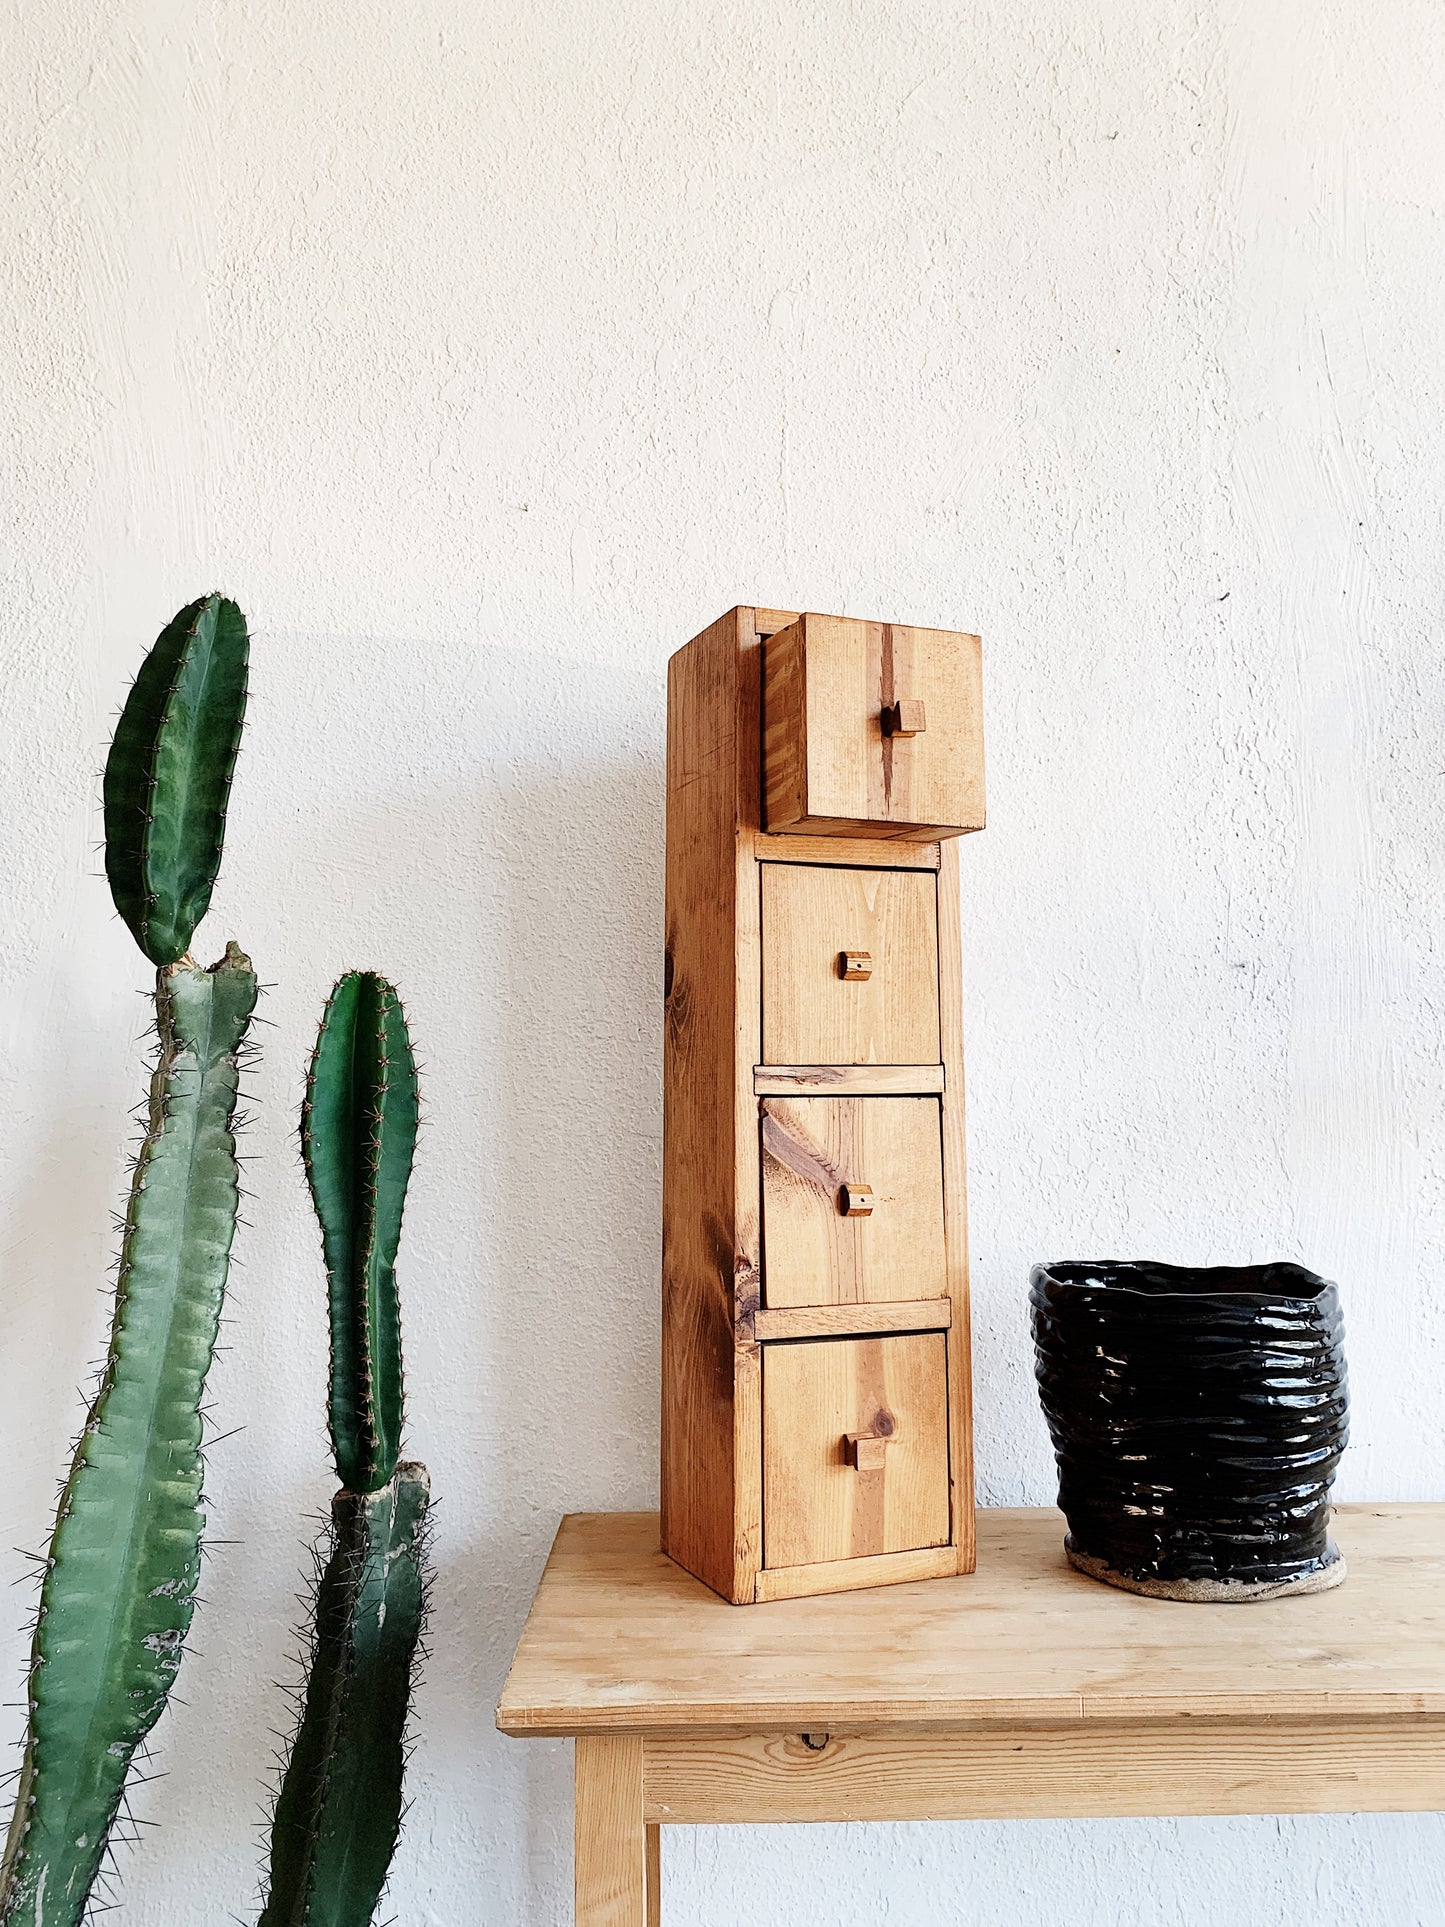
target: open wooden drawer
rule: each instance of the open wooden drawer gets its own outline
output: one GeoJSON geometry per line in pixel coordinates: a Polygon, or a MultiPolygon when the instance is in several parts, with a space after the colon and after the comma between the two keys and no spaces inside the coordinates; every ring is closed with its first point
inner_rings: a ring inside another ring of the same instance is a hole
{"type": "Polygon", "coordinates": [[[763,1347],[763,1567],[802,1567],[944,1546],[950,1538],[950,1494],[948,1457],[947,1338],[943,1331],[775,1344],[763,1347]]]}
{"type": "Polygon", "coordinates": [[[764,655],[764,777],[766,830],[927,840],[981,828],[984,822],[981,645],[976,635],[806,613],[767,640],[764,655]]]}

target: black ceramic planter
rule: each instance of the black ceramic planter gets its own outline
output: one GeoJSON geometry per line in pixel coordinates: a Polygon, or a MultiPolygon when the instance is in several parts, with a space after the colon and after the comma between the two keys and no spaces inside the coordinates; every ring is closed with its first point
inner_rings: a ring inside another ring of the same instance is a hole
{"type": "Polygon", "coordinates": [[[1030,1295],[1041,1400],[1054,1443],[1069,1560],[1085,1572],[1131,1591],[1177,1600],[1242,1601],[1325,1589],[1343,1581],[1345,1565],[1328,1534],[1330,1488],[1347,1433],[1347,1387],[1337,1286],[1293,1264],[1196,1269],[1153,1263],[1102,1261],[1038,1265],[1032,1270],[1030,1295]]]}

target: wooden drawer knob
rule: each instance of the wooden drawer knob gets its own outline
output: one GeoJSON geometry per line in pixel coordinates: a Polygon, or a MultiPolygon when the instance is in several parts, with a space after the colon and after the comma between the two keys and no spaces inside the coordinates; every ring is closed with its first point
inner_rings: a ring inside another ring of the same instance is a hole
{"type": "Polygon", "coordinates": [[[885,705],[881,712],[881,722],[883,733],[888,736],[911,737],[924,733],[926,729],[925,702],[917,699],[901,699],[890,705],[885,705]]]}
{"type": "Polygon", "coordinates": [[[886,1449],[890,1441],[888,1437],[875,1434],[849,1433],[844,1438],[845,1457],[848,1464],[861,1472],[878,1471],[884,1469],[886,1449]]]}
{"type": "Polygon", "coordinates": [[[839,1190],[839,1210],[845,1216],[866,1216],[872,1213],[874,1206],[874,1196],[869,1185],[862,1183],[844,1183],[839,1190]]]}
{"type": "Polygon", "coordinates": [[[839,976],[845,981],[859,982],[868,980],[872,973],[871,953],[864,951],[840,951],[838,961],[839,976]]]}

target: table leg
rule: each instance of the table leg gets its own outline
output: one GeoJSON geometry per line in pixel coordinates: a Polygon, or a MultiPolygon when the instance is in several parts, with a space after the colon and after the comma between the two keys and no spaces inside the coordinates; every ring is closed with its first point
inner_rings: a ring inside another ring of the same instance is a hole
{"type": "Polygon", "coordinates": [[[646,1886],[647,1904],[646,1927],[661,1927],[661,1876],[660,1853],[660,1826],[650,1823],[646,1828],[646,1886]]]}
{"type": "Polygon", "coordinates": [[[648,1927],[648,1844],[643,1817],[643,1742],[640,1737],[578,1737],[574,1749],[575,1927],[648,1927]]]}

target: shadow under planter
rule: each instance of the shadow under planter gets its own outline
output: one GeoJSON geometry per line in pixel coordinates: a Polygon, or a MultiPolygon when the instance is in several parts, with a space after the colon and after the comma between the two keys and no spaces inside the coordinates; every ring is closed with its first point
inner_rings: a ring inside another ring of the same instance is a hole
{"type": "Polygon", "coordinates": [[[1149,1262],[1073,1261],[1034,1266],[1030,1294],[1040,1397],[1054,1442],[1069,1561],[1081,1571],[1135,1593],[1184,1601],[1243,1602],[1328,1589],[1344,1581],[1346,1565],[1328,1534],[1330,1488],[1347,1436],[1347,1387],[1337,1286],[1292,1263],[1196,1269],[1149,1262]]]}

